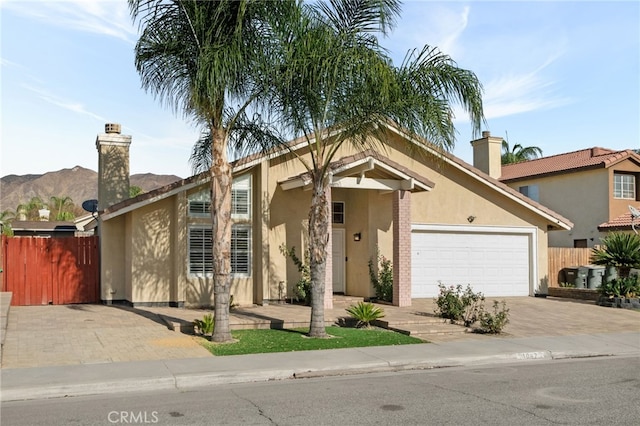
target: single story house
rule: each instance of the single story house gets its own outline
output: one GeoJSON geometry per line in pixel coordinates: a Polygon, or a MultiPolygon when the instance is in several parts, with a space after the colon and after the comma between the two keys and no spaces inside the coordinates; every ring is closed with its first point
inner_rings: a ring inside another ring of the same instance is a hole
{"type": "MultiPolygon", "coordinates": [[[[449,154],[440,154],[425,140],[410,139],[402,130],[389,124],[381,152],[357,151],[349,144],[342,144],[331,167],[331,195],[332,215],[325,306],[332,307],[332,293],[369,297],[375,294],[369,279],[368,263],[379,252],[394,262],[394,305],[409,306],[412,298],[436,297],[439,283],[469,285],[488,296],[525,296],[546,290],[548,233],[558,230],[570,230],[572,222],[486,174],[486,167],[496,159],[489,158],[489,141],[495,139],[487,132],[473,143],[476,168],[449,154]]],[[[99,152],[99,231],[101,250],[101,299],[106,303],[124,302],[135,305],[208,306],[213,304],[209,183],[207,172],[128,199],[129,151],[132,136],[120,135],[119,125],[107,125],[107,133],[97,135],[96,145],[99,152]]],[[[281,247],[295,247],[299,256],[305,244],[311,195],[307,172],[291,152],[304,157],[309,155],[307,141],[300,139],[269,153],[249,156],[233,162],[232,215],[232,296],[238,305],[265,304],[289,298],[300,274],[291,261],[281,253],[281,247]]]]}

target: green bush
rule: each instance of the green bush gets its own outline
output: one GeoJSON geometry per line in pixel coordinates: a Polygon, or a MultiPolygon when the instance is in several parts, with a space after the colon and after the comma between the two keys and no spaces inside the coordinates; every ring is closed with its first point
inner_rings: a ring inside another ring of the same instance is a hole
{"type": "Polygon", "coordinates": [[[213,314],[205,314],[202,320],[197,319],[193,321],[194,327],[196,332],[205,335],[210,335],[213,333],[215,321],[214,320],[213,314]]]}
{"type": "Polygon", "coordinates": [[[629,276],[630,269],[640,267],[640,236],[633,234],[616,232],[612,232],[601,240],[603,247],[592,249],[591,256],[591,263],[598,265],[613,266],[617,268],[618,277],[625,278],[629,276]]]}
{"type": "Polygon", "coordinates": [[[466,327],[476,322],[483,306],[484,300],[484,295],[480,292],[474,293],[469,284],[464,291],[462,285],[453,286],[449,286],[439,283],[439,294],[436,300],[437,307],[435,313],[440,317],[451,320],[451,322],[462,321],[466,327]]]}
{"type": "Polygon", "coordinates": [[[640,295],[640,279],[636,276],[631,276],[624,278],[617,278],[602,284],[599,288],[600,295],[610,298],[615,297],[632,298],[640,295]]]}
{"type": "Polygon", "coordinates": [[[305,258],[304,262],[296,255],[295,246],[288,249],[283,243],[279,248],[281,253],[286,257],[289,257],[295,265],[300,273],[300,278],[293,288],[294,295],[297,300],[303,300],[306,305],[310,305],[311,299],[311,276],[309,264],[309,253],[305,252],[305,258]]]}
{"type": "Polygon", "coordinates": [[[373,286],[378,299],[387,302],[393,302],[393,268],[391,260],[390,260],[378,253],[376,261],[370,259],[368,263],[369,269],[370,280],[373,286]]]}
{"type": "Polygon", "coordinates": [[[483,309],[482,309],[479,315],[479,331],[484,333],[497,334],[501,333],[504,327],[508,322],[509,310],[506,306],[506,302],[502,301],[501,305],[498,301],[494,301],[493,306],[493,314],[483,309]]]}
{"type": "Polygon", "coordinates": [[[371,303],[365,302],[360,302],[356,305],[353,305],[346,309],[346,310],[352,318],[357,320],[357,326],[369,327],[371,322],[384,317],[384,310],[380,308],[375,306],[371,303]]]}

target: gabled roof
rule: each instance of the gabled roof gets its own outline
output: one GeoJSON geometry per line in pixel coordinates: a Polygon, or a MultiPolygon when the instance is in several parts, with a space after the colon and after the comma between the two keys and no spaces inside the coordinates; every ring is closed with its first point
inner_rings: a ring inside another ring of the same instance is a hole
{"type": "MultiPolygon", "coordinates": [[[[553,228],[569,230],[573,227],[573,223],[563,216],[523,195],[517,191],[449,153],[442,152],[426,140],[413,137],[392,123],[388,123],[384,125],[389,131],[396,133],[424,151],[481,183],[491,188],[552,223],[553,228]]],[[[178,193],[207,183],[210,179],[209,172],[206,172],[181,180],[149,192],[113,205],[100,212],[101,220],[107,220],[126,213],[148,204],[164,199],[178,193]]],[[[232,167],[234,175],[248,170],[263,161],[286,155],[299,149],[307,147],[309,142],[305,137],[300,137],[281,147],[276,147],[265,153],[253,154],[233,162],[232,167]]],[[[434,187],[434,183],[424,177],[415,180],[418,175],[404,167],[388,159],[382,161],[382,157],[377,153],[375,158],[380,164],[385,164],[395,169],[395,175],[404,174],[423,185],[423,190],[434,187]]],[[[370,155],[372,151],[368,151],[338,160],[350,164],[365,156],[370,155]]],[[[337,161],[335,167],[340,168],[337,161]]]]}
{"type": "MultiPolygon", "coordinates": [[[[435,184],[425,177],[420,175],[380,154],[372,150],[366,150],[360,153],[342,158],[329,165],[330,175],[330,186],[337,187],[386,190],[390,191],[399,189],[408,190],[414,192],[431,190],[435,184]]],[[[292,177],[278,183],[285,190],[301,187],[308,187],[312,184],[310,172],[305,172],[292,177]]]]}
{"type": "Polygon", "coordinates": [[[570,173],[587,169],[608,168],[626,159],[631,159],[640,166],[640,156],[631,150],[625,150],[617,151],[609,149],[597,147],[531,160],[502,166],[500,180],[504,182],[565,173],[570,173]]]}

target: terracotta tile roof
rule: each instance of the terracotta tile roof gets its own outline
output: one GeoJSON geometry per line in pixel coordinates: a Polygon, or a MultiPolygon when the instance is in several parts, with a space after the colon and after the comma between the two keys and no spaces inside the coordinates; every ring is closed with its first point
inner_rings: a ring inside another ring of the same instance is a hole
{"type": "Polygon", "coordinates": [[[636,218],[634,221],[631,214],[632,213],[628,212],[617,217],[610,221],[598,225],[598,231],[604,231],[625,230],[632,229],[632,224],[640,231],[640,219],[636,218]]]}
{"type": "Polygon", "coordinates": [[[585,169],[598,168],[607,168],[625,159],[630,158],[634,160],[640,165],[640,156],[631,150],[625,150],[617,151],[605,148],[595,147],[576,151],[503,166],[502,167],[500,181],[508,181],[561,173],[569,173],[585,169]]]}

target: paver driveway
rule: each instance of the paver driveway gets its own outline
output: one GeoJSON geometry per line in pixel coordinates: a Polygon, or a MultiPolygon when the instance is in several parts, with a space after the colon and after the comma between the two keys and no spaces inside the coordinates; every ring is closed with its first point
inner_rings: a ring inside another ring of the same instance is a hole
{"type": "MultiPolygon", "coordinates": [[[[190,336],[169,330],[157,314],[167,315],[189,321],[202,317],[204,311],[172,308],[155,308],[136,309],[113,306],[93,305],[71,305],[63,306],[11,307],[3,353],[2,368],[101,363],[144,360],[207,357],[212,356],[190,336]]],[[[510,321],[505,330],[505,334],[498,337],[466,333],[449,336],[433,336],[432,342],[466,339],[484,339],[544,336],[568,336],[572,335],[640,331],[640,312],[596,306],[593,302],[587,302],[556,298],[517,297],[505,299],[510,310],[510,321]]],[[[279,318],[286,322],[309,321],[309,307],[295,305],[272,305],[261,307],[246,308],[257,318],[279,318]]],[[[411,307],[401,308],[384,305],[387,320],[407,320],[433,313],[434,303],[432,299],[415,299],[411,307]]],[[[344,306],[325,311],[327,319],[346,315],[344,306]]],[[[489,308],[493,300],[487,300],[486,304],[489,308]]]]}

